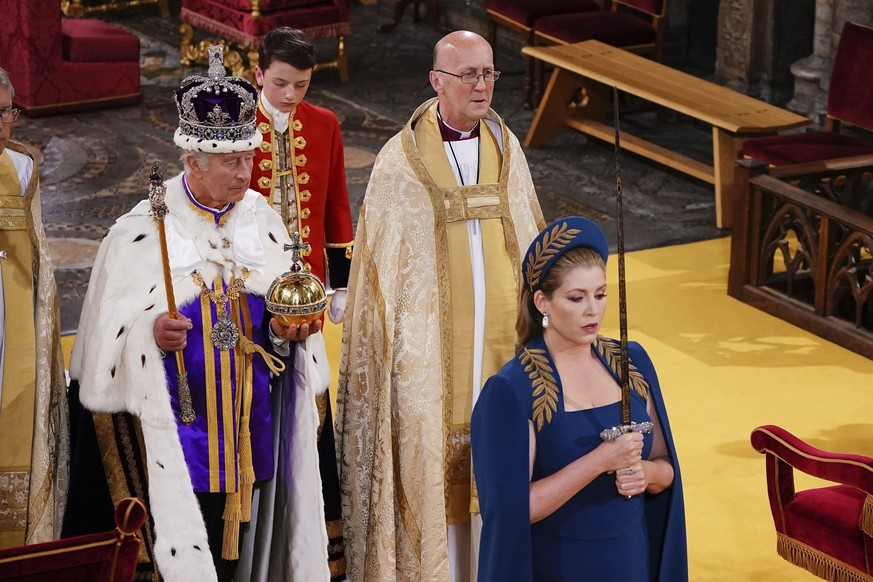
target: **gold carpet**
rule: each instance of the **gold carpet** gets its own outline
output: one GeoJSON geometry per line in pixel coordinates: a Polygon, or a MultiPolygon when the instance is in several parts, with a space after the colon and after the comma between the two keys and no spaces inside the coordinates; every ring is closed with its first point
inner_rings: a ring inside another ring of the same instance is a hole
{"type": "MultiPolygon", "coordinates": [[[[782,560],[775,552],[775,533],[767,499],[763,458],[749,444],[749,432],[760,424],[777,424],[821,449],[873,455],[873,424],[869,423],[873,402],[873,362],[728,297],[726,290],[729,255],[728,238],[632,253],[627,256],[629,337],[644,345],[656,365],[670,416],[683,475],[687,519],[690,572],[692,581],[736,582],[741,581],[790,582],[819,579],[782,560]]],[[[610,313],[605,324],[604,334],[618,337],[616,263],[613,257],[608,268],[610,313]]],[[[335,382],[341,330],[328,322],[324,331],[335,382]]],[[[798,490],[819,484],[811,478],[797,474],[798,490]]]]}

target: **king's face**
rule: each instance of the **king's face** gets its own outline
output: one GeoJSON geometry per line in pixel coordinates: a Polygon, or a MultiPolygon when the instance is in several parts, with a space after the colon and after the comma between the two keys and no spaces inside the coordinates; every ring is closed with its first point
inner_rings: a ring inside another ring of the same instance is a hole
{"type": "Polygon", "coordinates": [[[254,150],[242,152],[209,154],[208,163],[205,168],[201,168],[199,164],[195,162],[191,168],[195,184],[191,184],[192,180],[188,181],[195,198],[203,205],[213,208],[221,208],[230,203],[242,201],[248,188],[253,165],[254,150]]]}

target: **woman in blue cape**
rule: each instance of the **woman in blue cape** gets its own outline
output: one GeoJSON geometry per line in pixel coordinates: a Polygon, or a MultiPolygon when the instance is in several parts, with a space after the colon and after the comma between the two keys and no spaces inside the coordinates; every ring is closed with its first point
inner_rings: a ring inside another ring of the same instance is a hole
{"type": "Polygon", "coordinates": [[[525,283],[519,297],[518,354],[484,385],[472,416],[471,433],[474,472],[483,522],[478,582],[611,580],[680,582],[688,579],[684,511],[679,466],[655,368],[644,349],[633,341],[628,347],[631,418],[637,423],[652,422],[651,433],[629,432],[604,442],[599,433],[620,424],[620,343],[598,335],[606,308],[605,266],[609,246],[599,226],[582,217],[570,217],[553,222],[532,241],[522,264],[525,283]]]}

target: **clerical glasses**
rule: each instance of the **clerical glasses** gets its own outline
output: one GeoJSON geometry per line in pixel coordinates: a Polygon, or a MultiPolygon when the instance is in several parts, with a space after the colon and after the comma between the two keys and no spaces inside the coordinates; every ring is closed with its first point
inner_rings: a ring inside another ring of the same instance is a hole
{"type": "Polygon", "coordinates": [[[18,108],[9,107],[9,108],[0,109],[0,120],[5,123],[12,123],[17,120],[20,112],[18,108]]]}
{"type": "Polygon", "coordinates": [[[460,79],[463,84],[477,84],[479,77],[482,77],[485,82],[488,83],[496,81],[500,76],[501,72],[494,70],[487,70],[481,73],[469,72],[461,74],[457,74],[446,71],[445,70],[435,69],[435,72],[443,73],[460,79]]]}

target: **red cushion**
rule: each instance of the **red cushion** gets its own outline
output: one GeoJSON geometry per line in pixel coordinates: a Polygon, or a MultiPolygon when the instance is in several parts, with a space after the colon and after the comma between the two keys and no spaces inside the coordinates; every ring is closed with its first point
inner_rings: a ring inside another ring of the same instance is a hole
{"type": "Polygon", "coordinates": [[[859,517],[867,494],[846,484],[798,492],[794,500],[787,504],[785,508],[786,531],[788,535],[864,572],[868,571],[865,557],[864,536],[858,525],[859,517]]]}
{"type": "Polygon", "coordinates": [[[537,19],[547,16],[599,10],[599,3],[595,0],[486,0],[486,9],[497,13],[526,27],[532,27],[537,19]]]}
{"type": "MultiPolygon", "coordinates": [[[[262,15],[270,12],[314,4],[318,4],[319,0],[260,0],[259,10],[262,15]]],[[[251,0],[225,0],[224,4],[234,9],[244,11],[251,11],[251,0]]]]}
{"type": "Polygon", "coordinates": [[[327,38],[350,34],[348,14],[348,0],[322,0],[314,4],[294,9],[266,14],[257,19],[253,19],[250,12],[238,10],[231,7],[223,0],[183,0],[180,19],[196,28],[209,32],[249,50],[257,50],[263,37],[270,31],[277,27],[288,26],[300,29],[311,39],[327,38]]]}
{"type": "Polygon", "coordinates": [[[61,23],[63,52],[64,60],[72,62],[139,62],[140,42],[138,37],[99,20],[93,19],[63,19],[61,23]]]}
{"type": "Polygon", "coordinates": [[[567,43],[574,43],[594,39],[618,47],[626,47],[655,43],[656,33],[652,25],[644,19],[628,13],[605,11],[549,16],[536,20],[534,27],[535,31],[558,39],[567,43]]]}
{"type": "Polygon", "coordinates": [[[744,142],[742,151],[744,156],[758,159],[775,166],[797,163],[802,163],[868,154],[873,154],[873,144],[852,136],[832,132],[810,131],[809,132],[748,139],[744,142]]]}

